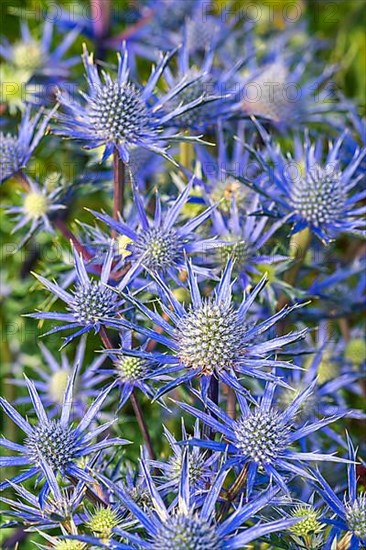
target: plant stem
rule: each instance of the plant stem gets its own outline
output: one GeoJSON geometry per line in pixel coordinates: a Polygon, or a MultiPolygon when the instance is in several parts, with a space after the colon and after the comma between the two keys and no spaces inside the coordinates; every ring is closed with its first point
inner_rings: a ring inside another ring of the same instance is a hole
{"type": "Polygon", "coordinates": [[[54,226],[58,229],[67,240],[72,242],[74,246],[78,253],[82,255],[83,259],[87,261],[91,259],[92,255],[80,242],[77,238],[67,226],[63,220],[57,217],[53,222],[54,226]]]}
{"type": "Polygon", "coordinates": [[[146,445],[151,459],[156,459],[155,451],[154,451],[151,439],[145,420],[142,409],[135,391],[134,389],[130,397],[131,404],[133,408],[140,430],[146,445]]]}
{"type": "Polygon", "coordinates": [[[113,178],[114,182],[113,205],[113,215],[114,219],[118,220],[120,215],[123,214],[124,200],[125,179],[126,173],[125,166],[119,157],[119,153],[117,149],[115,149],[113,155],[113,178]]]}
{"type": "MultiPolygon", "coordinates": [[[[151,460],[156,458],[155,452],[153,448],[152,442],[147,426],[141,407],[136,394],[134,389],[130,397],[130,401],[134,411],[135,416],[137,421],[142,435],[149,453],[151,460]]],[[[100,328],[99,335],[106,349],[113,349],[112,343],[106,331],[105,326],[100,328]]]]}
{"type": "MultiPolygon", "coordinates": [[[[208,398],[212,401],[217,405],[219,401],[219,385],[218,378],[216,378],[215,374],[212,374],[209,387],[208,390],[208,398]]],[[[207,436],[211,440],[214,435],[214,433],[212,429],[208,426],[204,426],[203,430],[203,434],[207,436]]],[[[208,414],[212,414],[209,410],[205,410],[208,414]]],[[[216,415],[211,415],[214,416],[216,415]]]]}
{"type": "Polygon", "coordinates": [[[211,379],[208,391],[208,397],[216,404],[218,404],[219,394],[219,387],[218,378],[213,374],[211,377],[211,379]]]}
{"type": "Polygon", "coordinates": [[[194,156],[194,147],[192,143],[188,142],[181,142],[179,146],[179,160],[181,165],[189,170],[192,170],[193,166],[194,156]]]}
{"type": "Polygon", "coordinates": [[[227,392],[227,413],[231,418],[235,419],[236,415],[236,395],[234,389],[230,387],[228,387],[227,392]]]}
{"type": "MultiPolygon", "coordinates": [[[[295,234],[291,237],[289,250],[294,262],[293,266],[287,270],[284,276],[284,281],[290,285],[294,285],[296,282],[298,274],[303,263],[310,245],[312,236],[310,228],[305,228],[305,229],[295,234]]],[[[287,306],[289,299],[284,293],[279,296],[276,308],[278,310],[282,309],[286,304],[287,306]]]]}

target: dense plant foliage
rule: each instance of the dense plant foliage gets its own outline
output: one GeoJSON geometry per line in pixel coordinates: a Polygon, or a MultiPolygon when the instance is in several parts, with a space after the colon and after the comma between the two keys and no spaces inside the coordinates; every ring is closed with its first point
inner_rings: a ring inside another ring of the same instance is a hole
{"type": "Polygon", "coordinates": [[[3,372],[1,457],[2,547],[7,548],[198,550],[270,549],[341,550],[366,548],[365,443],[366,348],[364,336],[366,132],[357,84],[351,94],[345,80],[357,78],[358,49],[343,56],[341,14],[363,15],[357,3],[254,2],[250,4],[201,0],[166,0],[118,2],[103,1],[46,6],[32,2],[5,6],[8,34],[0,43],[2,83],[0,153],[3,198],[2,237],[3,372]],[[337,18],[329,28],[328,16],[337,18]]]}

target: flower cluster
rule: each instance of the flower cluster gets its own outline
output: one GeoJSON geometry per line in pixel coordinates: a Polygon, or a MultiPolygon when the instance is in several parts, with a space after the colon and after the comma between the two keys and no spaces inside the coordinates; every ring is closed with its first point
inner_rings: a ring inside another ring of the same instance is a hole
{"type": "MultiPolygon", "coordinates": [[[[276,24],[249,20],[254,4],[243,17],[240,2],[229,7],[205,0],[163,0],[127,2],[122,11],[106,0],[81,7],[54,6],[43,23],[21,20],[21,37],[13,36],[13,24],[0,44],[5,92],[9,74],[22,81],[25,93],[1,96],[0,175],[5,206],[2,226],[4,270],[1,295],[3,336],[0,349],[4,364],[0,407],[3,419],[0,491],[4,548],[53,548],[57,550],[239,550],[249,547],[255,550],[360,550],[366,547],[366,465],[363,433],[366,359],[365,330],[365,126],[354,101],[338,92],[330,99],[328,83],[339,67],[322,63],[337,56],[345,38],[340,37],[334,50],[305,28],[311,9],[306,4],[301,21],[290,23],[276,10],[276,24]]],[[[12,8],[12,17],[23,12],[12,8]]]]}

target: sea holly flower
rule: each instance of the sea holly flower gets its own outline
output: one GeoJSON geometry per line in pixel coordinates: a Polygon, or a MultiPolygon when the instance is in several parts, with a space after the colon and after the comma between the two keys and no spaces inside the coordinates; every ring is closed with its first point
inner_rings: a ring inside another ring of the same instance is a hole
{"type": "Polygon", "coordinates": [[[11,518],[7,526],[30,525],[39,529],[54,529],[71,518],[77,524],[79,521],[76,513],[82,503],[85,493],[85,482],[80,480],[74,488],[67,487],[60,490],[61,500],[57,498],[53,495],[49,495],[41,505],[38,498],[31,492],[23,486],[14,483],[10,481],[9,483],[13,491],[19,498],[15,500],[2,496],[1,501],[8,506],[8,509],[2,510],[2,514],[7,517],[11,518]]]}
{"type": "Polygon", "coordinates": [[[0,55],[10,64],[16,69],[30,71],[33,77],[42,77],[52,82],[57,82],[68,77],[70,67],[77,63],[77,58],[62,59],[64,55],[74,42],[79,33],[79,29],[75,28],[65,35],[59,45],[52,52],[53,22],[47,18],[43,26],[42,38],[38,41],[31,33],[27,22],[23,19],[20,26],[21,32],[20,40],[11,45],[5,38],[0,45],[0,55]]]}
{"type": "Polygon", "coordinates": [[[110,506],[97,506],[93,511],[88,513],[88,519],[86,523],[87,526],[94,535],[100,538],[107,543],[107,542],[112,535],[112,530],[121,524],[122,520],[122,515],[118,509],[110,506]]]}
{"type": "MultiPolygon", "coordinates": [[[[197,493],[202,492],[206,492],[217,472],[219,453],[210,453],[203,451],[197,447],[188,448],[187,462],[188,460],[188,473],[192,489],[197,493]]],[[[160,479],[162,483],[160,487],[160,491],[170,491],[177,488],[179,484],[182,468],[184,458],[187,448],[182,446],[176,439],[172,433],[164,426],[164,434],[173,452],[172,456],[167,461],[159,460],[149,460],[149,464],[163,473],[160,479]]],[[[198,419],[194,426],[193,436],[196,440],[201,438],[201,432],[198,419]]],[[[189,437],[186,430],[183,417],[181,423],[182,438],[185,442],[189,437]]]]}
{"type": "Polygon", "coordinates": [[[366,494],[357,492],[356,453],[351,440],[347,435],[349,454],[349,464],[347,465],[348,475],[348,489],[342,500],[340,499],[319,471],[315,470],[313,473],[316,479],[316,489],[335,516],[330,519],[326,517],[322,518],[324,522],[332,526],[328,538],[325,550],[330,550],[334,541],[338,539],[343,530],[351,534],[350,548],[355,550],[362,549],[366,543],[366,494]]]}
{"type": "MultiPolygon", "coordinates": [[[[279,392],[278,403],[286,407],[294,400],[294,391],[298,394],[316,380],[312,394],[304,401],[297,414],[298,422],[308,421],[321,416],[343,415],[349,418],[357,418],[361,420],[365,418],[366,414],[361,410],[349,407],[342,392],[344,390],[354,393],[353,387],[363,378],[362,373],[352,369],[346,363],[344,356],[345,343],[341,341],[329,341],[328,323],[324,321],[319,325],[317,341],[314,347],[312,340],[308,344],[308,350],[306,354],[304,345],[302,350],[304,354],[299,356],[301,369],[289,371],[284,371],[284,376],[292,390],[284,389],[279,392]]],[[[335,437],[329,428],[324,428],[330,438],[335,437]]],[[[316,438],[308,443],[321,444],[316,438]]],[[[344,439],[339,437],[340,442],[344,445],[344,439]]]]}
{"type": "MultiPolygon", "coordinates": [[[[259,210],[259,197],[255,196],[250,205],[245,216],[239,212],[235,198],[233,197],[229,216],[226,219],[218,209],[214,210],[211,215],[213,228],[211,232],[227,243],[218,247],[216,251],[219,263],[226,263],[228,259],[232,258],[234,262],[234,273],[238,275],[238,279],[244,290],[248,288],[249,284],[264,272],[269,276],[284,265],[283,270],[288,269],[289,257],[274,252],[270,254],[265,252],[264,247],[275,234],[287,221],[285,217],[269,224],[269,216],[255,216],[255,212],[259,210]]],[[[291,287],[284,282],[276,281],[273,276],[273,282],[278,290],[291,292],[291,287]]],[[[274,298],[274,292],[272,288],[271,298],[274,298]]]]}
{"type": "Polygon", "coordinates": [[[307,54],[303,55],[301,59],[296,58],[294,64],[283,55],[277,54],[274,58],[264,64],[252,70],[251,74],[247,75],[238,82],[240,89],[236,103],[233,107],[233,112],[259,117],[266,119],[281,131],[308,123],[320,122],[324,124],[334,124],[334,114],[345,112],[350,109],[348,103],[335,97],[334,91],[330,86],[329,80],[334,74],[334,67],[328,67],[322,70],[321,76],[310,77],[306,76],[307,66],[312,60],[307,54]],[[333,114],[333,120],[329,115],[333,114]]]}
{"type": "Polygon", "coordinates": [[[42,118],[43,112],[41,108],[32,119],[31,114],[32,107],[28,105],[22,116],[17,135],[5,134],[0,131],[0,183],[17,174],[23,168],[27,165],[35,149],[44,135],[50,120],[53,116],[56,109],[51,111],[42,118]]]}
{"type": "Polygon", "coordinates": [[[57,212],[67,207],[64,203],[66,190],[61,184],[52,189],[47,189],[47,182],[42,186],[32,179],[27,176],[28,189],[23,195],[23,204],[20,206],[14,206],[7,208],[7,213],[15,215],[18,222],[13,229],[12,233],[14,233],[30,223],[30,227],[27,233],[18,246],[19,248],[25,244],[38,230],[42,229],[50,233],[54,232],[52,224],[52,216],[57,212]]]}
{"type": "MultiPolygon", "coordinates": [[[[120,335],[121,339],[121,349],[112,349],[104,350],[113,363],[113,368],[103,368],[101,375],[109,375],[115,378],[117,387],[120,389],[119,410],[127,402],[135,388],[140,389],[149,399],[153,398],[155,392],[151,386],[151,379],[159,378],[158,369],[158,365],[155,361],[151,361],[140,357],[134,357],[126,354],[124,350],[128,349],[132,349],[132,331],[126,331],[120,335]]],[[[143,353],[150,342],[147,341],[141,348],[143,353]]]]}
{"type": "MultiPolygon", "coordinates": [[[[54,320],[66,323],[49,331],[45,334],[50,334],[60,331],[72,329],[78,329],[72,335],[66,338],[63,347],[76,337],[92,330],[99,332],[101,326],[108,324],[108,320],[113,318],[120,313],[123,302],[118,296],[114,289],[107,286],[109,280],[114,254],[114,242],[112,241],[104,260],[99,281],[89,278],[83,259],[74,248],[73,250],[75,267],[77,279],[74,288],[71,292],[65,290],[56,283],[50,281],[40,275],[33,274],[49,291],[65,303],[69,312],[39,312],[27,315],[33,318],[54,320]]],[[[118,288],[123,290],[134,274],[134,269],[130,269],[119,283],[118,288]]]]}
{"type": "Polygon", "coordinates": [[[167,67],[164,76],[170,90],[174,89],[183,79],[188,77],[193,81],[191,85],[182,90],[166,104],[166,110],[175,110],[179,105],[197,101],[200,97],[205,96],[205,102],[193,109],[176,116],[172,122],[173,126],[187,130],[203,132],[211,126],[216,125],[218,120],[229,116],[229,105],[228,101],[232,95],[227,84],[233,74],[245,61],[240,59],[229,71],[216,71],[213,65],[215,52],[213,48],[208,49],[201,63],[192,63],[187,41],[189,37],[185,37],[182,47],[178,50],[177,61],[177,69],[176,74],[167,67]]]}
{"type": "MultiPolygon", "coordinates": [[[[84,366],[87,340],[87,334],[80,339],[72,362],[63,350],[58,360],[45,345],[39,343],[42,361],[33,361],[31,356],[22,355],[17,365],[13,370],[15,374],[21,373],[22,378],[13,378],[9,381],[16,386],[26,386],[26,382],[23,378],[24,367],[29,367],[40,378],[33,381],[44,406],[48,408],[48,413],[51,418],[62,409],[64,394],[69,378],[76,370],[75,387],[76,391],[74,398],[72,416],[81,417],[85,415],[89,398],[98,396],[100,391],[98,387],[105,382],[109,375],[101,368],[106,359],[106,355],[100,355],[84,366]]],[[[16,404],[31,403],[30,396],[17,398],[14,402],[16,404]]]]}
{"type": "Polygon", "coordinates": [[[213,155],[208,149],[197,144],[195,148],[202,176],[198,181],[202,187],[206,202],[218,203],[218,210],[225,217],[230,215],[233,199],[240,213],[246,212],[253,199],[253,192],[237,178],[245,177],[251,180],[256,177],[257,168],[250,161],[250,152],[245,148],[244,144],[252,145],[254,137],[252,132],[248,133],[244,121],[239,121],[235,127],[235,142],[229,147],[228,132],[220,119],[217,124],[217,156],[213,155]]]}
{"type": "MultiPolygon", "coordinates": [[[[157,192],[154,219],[150,221],[146,213],[144,201],[138,190],[133,186],[135,208],[138,214],[134,227],[121,220],[117,221],[107,215],[92,211],[95,216],[106,223],[118,234],[127,239],[126,246],[126,259],[133,264],[139,263],[143,267],[156,273],[167,274],[176,279],[176,271],[185,268],[185,255],[199,253],[203,254],[218,244],[215,238],[204,239],[195,234],[195,230],[209,218],[214,206],[207,208],[204,212],[180,225],[178,223],[181,211],[186,204],[194,182],[193,177],[185,188],[165,212],[159,195],[157,192]]],[[[207,274],[207,270],[196,266],[197,271],[207,274]]]]}
{"type": "Polygon", "coordinates": [[[21,445],[3,438],[0,441],[1,446],[17,452],[18,456],[7,456],[0,459],[0,467],[16,467],[27,466],[26,470],[16,476],[9,481],[3,481],[0,485],[1,490],[10,486],[10,482],[19,483],[36,476],[46,480],[39,494],[40,503],[43,503],[50,489],[57,500],[62,500],[62,494],[55,475],[59,473],[63,476],[80,481],[94,482],[93,477],[88,473],[87,468],[80,465],[80,460],[112,445],[124,445],[129,441],[119,438],[110,438],[93,444],[96,438],[113,424],[113,420],[93,428],[93,423],[103,404],[114,384],[102,390],[76,427],[69,423],[73,401],[74,377],[70,377],[65,393],[60,418],[51,420],[45,410],[33,382],[26,378],[27,387],[37,418],[37,423],[31,424],[18,413],[6,399],[0,398],[0,405],[7,416],[25,433],[26,437],[21,445]]]}
{"type": "Polygon", "coordinates": [[[314,452],[299,452],[292,447],[294,443],[344,416],[344,414],[328,417],[298,426],[296,422],[296,415],[302,404],[314,390],[314,383],[297,395],[289,406],[284,410],[278,409],[273,401],[276,384],[270,382],[266,386],[263,396],[255,406],[251,408],[244,396],[237,392],[237,397],[240,408],[240,416],[236,421],[232,418],[221,408],[208,398],[204,404],[213,416],[187,404],[180,402],[180,407],[202,421],[216,432],[222,434],[223,441],[213,441],[206,439],[188,439],[187,444],[227,453],[227,467],[237,467],[242,468],[245,464],[249,464],[247,490],[250,495],[256,480],[257,474],[265,474],[279,486],[285,493],[289,495],[289,487],[283,475],[289,473],[302,476],[307,479],[312,479],[311,474],[303,465],[310,461],[322,461],[347,462],[347,460],[331,455],[314,452]]]}
{"type": "Polygon", "coordinates": [[[184,105],[178,105],[174,110],[166,111],[166,104],[186,88],[197,80],[186,78],[165,94],[157,97],[155,88],[167,65],[176,51],[169,52],[161,59],[144,87],[139,87],[129,79],[128,54],[124,44],[118,58],[118,72],[117,79],[113,79],[109,74],[103,71],[101,78],[92,57],[85,47],[82,57],[88,80],[88,93],[82,93],[85,103],[80,104],[61,90],[57,98],[66,113],[59,114],[60,125],[55,132],[66,137],[79,140],[85,144],[85,148],[90,149],[105,146],[103,160],[108,158],[116,148],[122,161],[128,165],[131,148],[140,146],[169,158],[164,143],[194,139],[181,135],[174,135],[166,129],[173,124],[176,117],[201,104],[206,100],[203,96],[184,105]]]}
{"type": "Polygon", "coordinates": [[[233,305],[231,276],[233,264],[229,261],[214,294],[208,297],[202,296],[190,261],[186,266],[192,303],[187,307],[183,306],[159,276],[154,276],[165,302],[162,306],[164,317],[157,312],[151,310],[130,295],[128,300],[161,330],[152,330],[127,321],[117,319],[110,322],[116,328],[130,328],[143,334],[169,349],[171,353],[160,353],[125,350],[125,354],[159,361],[162,365],[159,372],[169,374],[180,371],[184,371],[181,375],[161,388],[156,395],[157,398],[181,384],[189,383],[196,378],[200,380],[202,395],[206,397],[210,381],[213,376],[239,392],[247,392],[237,380],[236,374],[269,380],[275,379],[282,385],[282,380],[267,371],[277,367],[294,368],[291,363],[269,357],[281,348],[303,337],[305,331],[293,332],[283,336],[261,340],[261,336],[271,329],[277,322],[299,306],[299,304],[286,308],[259,323],[252,322],[248,315],[249,309],[266,284],[265,276],[249,295],[245,293],[242,302],[238,308],[233,305]],[[165,316],[169,318],[172,324],[166,321],[165,316]]]}
{"type": "MultiPolygon", "coordinates": [[[[266,523],[258,522],[250,527],[246,527],[245,523],[250,519],[251,523],[260,510],[266,506],[277,492],[272,488],[246,504],[241,503],[232,514],[228,515],[224,521],[220,521],[216,512],[216,506],[227,472],[221,470],[216,476],[202,503],[198,504],[190,485],[189,468],[186,452],[183,459],[179,485],[175,507],[167,506],[154,483],[146,465],[142,464],[145,478],[153,504],[153,510],[148,513],[134,502],[123,487],[118,486],[103,476],[101,480],[108,488],[131,512],[139,522],[139,533],[123,531],[117,527],[114,531],[116,535],[121,536],[133,544],[149,550],[193,550],[199,548],[207,550],[219,550],[223,549],[232,550],[243,547],[250,542],[270,533],[285,529],[298,522],[300,518],[282,519],[266,523]],[[142,526],[147,534],[142,538],[140,530],[142,526]]],[[[116,541],[111,547],[121,548],[116,541]]]]}
{"type": "Polygon", "coordinates": [[[264,195],[276,204],[281,214],[291,214],[289,221],[294,224],[293,233],[308,228],[324,243],[328,243],[343,233],[348,232],[355,235],[363,235],[366,224],[361,217],[366,211],[366,206],[356,206],[366,195],[366,190],[352,193],[363,174],[353,177],[366,153],[366,149],[361,151],[357,149],[347,167],[343,169],[339,168],[339,152],[345,137],[345,132],[334,142],[330,142],[325,159],[321,140],[311,143],[307,134],[303,145],[297,142],[297,153],[295,158],[283,155],[279,146],[274,144],[269,135],[257,121],[256,125],[265,144],[265,153],[253,151],[263,170],[263,175],[254,186],[258,192],[264,195]]]}

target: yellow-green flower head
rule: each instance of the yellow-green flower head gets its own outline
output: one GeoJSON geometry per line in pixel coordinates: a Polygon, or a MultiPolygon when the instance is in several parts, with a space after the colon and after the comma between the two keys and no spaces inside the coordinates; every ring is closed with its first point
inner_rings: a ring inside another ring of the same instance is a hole
{"type": "Polygon", "coordinates": [[[304,516],[304,519],[298,523],[290,527],[289,531],[298,536],[306,536],[312,533],[317,533],[322,530],[323,526],[319,521],[319,513],[310,506],[304,505],[300,505],[293,510],[291,515],[295,518],[300,518],[304,516]]]}
{"type": "Polygon", "coordinates": [[[345,359],[350,362],[357,366],[359,366],[366,361],[366,341],[361,338],[354,338],[346,345],[345,352],[345,359]]]}
{"type": "Polygon", "coordinates": [[[22,70],[29,70],[33,72],[42,67],[43,63],[43,54],[40,43],[33,39],[27,42],[20,41],[13,45],[12,61],[16,68],[22,70]]]}
{"type": "Polygon", "coordinates": [[[214,203],[219,203],[219,209],[225,213],[229,215],[232,205],[234,199],[239,210],[244,208],[248,199],[248,190],[243,184],[233,178],[229,178],[223,182],[221,182],[215,187],[211,193],[211,198],[214,203]]]}
{"type": "Polygon", "coordinates": [[[93,533],[103,539],[109,539],[112,533],[112,529],[116,527],[120,523],[120,519],[117,511],[108,506],[109,507],[100,507],[95,510],[88,520],[87,525],[93,533]]]}
{"type": "Polygon", "coordinates": [[[79,541],[71,540],[59,540],[60,541],[57,541],[55,547],[54,545],[55,550],[85,550],[87,546],[83,543],[79,541]]]}
{"type": "Polygon", "coordinates": [[[147,372],[148,365],[146,361],[141,358],[137,357],[127,356],[123,356],[118,362],[116,366],[118,374],[121,380],[125,382],[132,382],[141,379],[147,372]]]}
{"type": "Polygon", "coordinates": [[[39,218],[43,216],[47,213],[48,207],[49,205],[47,196],[43,192],[32,191],[25,195],[24,202],[24,213],[31,218],[35,219],[39,218]]]}
{"type": "Polygon", "coordinates": [[[49,379],[48,386],[48,394],[51,401],[60,405],[63,403],[64,395],[67,385],[70,374],[69,370],[63,369],[64,370],[59,370],[51,374],[49,379]]]}

